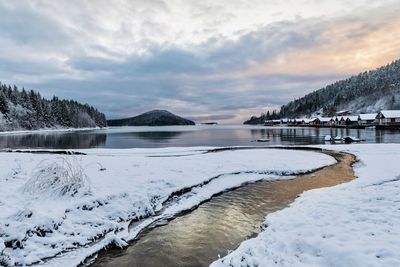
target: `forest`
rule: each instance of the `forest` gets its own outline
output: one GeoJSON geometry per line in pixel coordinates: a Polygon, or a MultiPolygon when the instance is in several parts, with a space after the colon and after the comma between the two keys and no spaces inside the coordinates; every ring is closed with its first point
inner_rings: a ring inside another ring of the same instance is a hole
{"type": "Polygon", "coordinates": [[[280,111],[269,113],[264,113],[259,117],[254,116],[249,120],[244,123],[257,124],[269,119],[284,118],[309,117],[318,115],[323,116],[331,116],[340,110],[349,110],[356,114],[359,113],[368,113],[377,112],[383,109],[400,109],[400,60],[396,60],[391,63],[371,71],[366,71],[346,79],[338,81],[325,87],[310,93],[298,99],[296,99],[281,107],[280,111]]]}
{"type": "Polygon", "coordinates": [[[96,127],[103,127],[107,126],[106,118],[104,114],[100,112],[95,108],[87,104],[82,104],[73,100],[62,100],[55,96],[51,100],[43,98],[40,93],[32,90],[28,91],[23,88],[20,90],[15,86],[6,85],[0,83],[0,131],[31,130],[55,128],[73,128],[96,127]]]}

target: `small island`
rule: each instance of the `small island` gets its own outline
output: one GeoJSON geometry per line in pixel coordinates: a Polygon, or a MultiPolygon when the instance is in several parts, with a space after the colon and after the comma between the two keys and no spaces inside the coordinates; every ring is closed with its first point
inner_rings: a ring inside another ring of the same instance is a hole
{"type": "Polygon", "coordinates": [[[119,119],[111,120],[107,120],[108,126],[162,126],[185,125],[195,125],[195,122],[181,117],[174,114],[166,110],[154,110],[147,112],[134,117],[119,119]]]}

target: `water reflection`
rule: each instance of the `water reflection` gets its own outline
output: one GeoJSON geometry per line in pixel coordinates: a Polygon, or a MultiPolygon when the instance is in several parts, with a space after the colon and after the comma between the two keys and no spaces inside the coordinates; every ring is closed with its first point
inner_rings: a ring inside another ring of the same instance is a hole
{"type": "Polygon", "coordinates": [[[0,148],[43,148],[66,149],[87,148],[103,146],[105,145],[107,138],[107,134],[93,134],[79,133],[76,132],[72,133],[57,133],[35,134],[0,135],[0,148]]]}
{"type": "Polygon", "coordinates": [[[242,241],[258,233],[262,222],[267,214],[283,208],[293,201],[297,195],[306,190],[334,185],[351,180],[355,177],[351,167],[354,157],[347,155],[339,155],[340,163],[308,175],[300,176],[296,179],[271,182],[261,182],[248,185],[215,197],[210,201],[203,204],[193,211],[170,222],[166,225],[153,229],[142,235],[140,239],[124,250],[116,249],[101,253],[99,257],[93,266],[99,267],[118,266],[122,267],[149,266],[208,266],[213,261],[217,259],[218,255],[225,256],[229,250],[235,249],[242,241]]]}
{"type": "Polygon", "coordinates": [[[156,142],[161,142],[172,139],[176,138],[180,135],[181,135],[187,132],[171,131],[155,131],[153,132],[149,131],[147,132],[138,132],[124,133],[120,133],[121,136],[128,137],[130,136],[135,139],[137,138],[156,142]]]}
{"type": "Polygon", "coordinates": [[[79,132],[35,134],[7,135],[0,135],[0,148],[22,148],[26,147],[35,148],[57,148],[61,149],[66,148],[73,149],[99,147],[113,148],[158,147],[201,146],[244,146],[289,145],[323,144],[325,135],[336,136],[353,136],[364,140],[368,143],[400,143],[400,132],[391,130],[352,129],[340,128],[285,127],[244,126],[240,125],[236,126],[205,126],[197,125],[195,126],[144,127],[115,127],[105,130],[98,130],[79,132]],[[268,139],[268,142],[253,142],[258,139],[268,139]]]}
{"type": "MultiPolygon", "coordinates": [[[[324,142],[324,136],[329,135],[334,137],[337,136],[352,136],[356,137],[360,139],[368,139],[369,142],[382,142],[381,138],[371,138],[376,135],[374,130],[373,132],[362,129],[329,128],[295,127],[291,128],[287,127],[288,128],[276,128],[254,129],[250,130],[251,134],[255,139],[262,138],[269,139],[271,144],[277,145],[278,144],[287,145],[316,144],[320,144],[324,142]]],[[[400,141],[400,136],[396,136],[397,141],[400,141]]],[[[383,135],[380,130],[377,136],[383,135]]]]}

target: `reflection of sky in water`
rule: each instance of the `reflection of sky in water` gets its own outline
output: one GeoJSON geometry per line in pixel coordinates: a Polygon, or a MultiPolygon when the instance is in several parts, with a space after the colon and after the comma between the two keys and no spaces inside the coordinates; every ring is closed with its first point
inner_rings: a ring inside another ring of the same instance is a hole
{"type": "Polygon", "coordinates": [[[318,144],[324,143],[324,138],[326,135],[337,136],[353,136],[363,139],[370,143],[400,143],[400,131],[333,128],[314,128],[247,126],[221,126],[199,125],[197,126],[177,126],[155,127],[115,127],[104,130],[98,130],[74,132],[37,133],[25,134],[0,135],[0,148],[22,148],[26,147],[39,148],[67,148],[71,149],[96,147],[117,148],[152,147],[197,146],[214,146],[285,145],[318,144]],[[259,143],[253,141],[257,139],[267,139],[270,141],[259,143]]]}
{"type": "Polygon", "coordinates": [[[140,239],[125,250],[111,250],[101,255],[93,267],[120,266],[207,266],[218,258],[218,254],[225,255],[229,249],[234,249],[244,240],[254,235],[260,231],[260,226],[267,214],[282,209],[295,199],[297,195],[309,189],[333,185],[353,177],[351,167],[336,165],[310,175],[306,175],[296,179],[273,182],[261,182],[248,185],[215,197],[211,201],[204,203],[192,212],[171,221],[166,225],[151,230],[143,235],[140,239]],[[339,175],[340,179],[331,179],[339,175]]]}

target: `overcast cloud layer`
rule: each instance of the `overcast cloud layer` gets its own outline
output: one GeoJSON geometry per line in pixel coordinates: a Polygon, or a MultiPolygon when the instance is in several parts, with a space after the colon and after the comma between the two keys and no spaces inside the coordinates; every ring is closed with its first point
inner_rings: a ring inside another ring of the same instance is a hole
{"type": "Polygon", "coordinates": [[[277,108],[286,102],[341,78],[383,65],[400,57],[400,0],[384,1],[325,1],[307,0],[285,1],[246,1],[230,0],[224,1],[152,0],[130,1],[0,1],[0,82],[40,91],[46,98],[55,95],[64,98],[71,98],[94,105],[110,118],[130,116],[152,109],[167,109],[175,113],[200,121],[217,120],[224,123],[240,123],[249,116],[277,108]]]}

